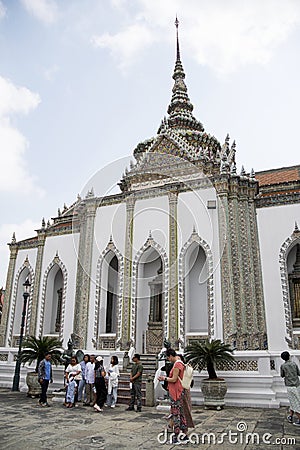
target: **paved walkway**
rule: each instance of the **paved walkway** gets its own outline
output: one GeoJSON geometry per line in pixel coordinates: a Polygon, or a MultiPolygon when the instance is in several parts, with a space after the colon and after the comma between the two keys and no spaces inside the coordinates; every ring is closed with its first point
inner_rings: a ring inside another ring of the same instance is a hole
{"type": "Polygon", "coordinates": [[[25,393],[14,392],[1,388],[0,393],[0,449],[19,450],[47,450],[58,449],[75,450],[96,449],[100,450],[145,449],[168,449],[180,447],[210,450],[229,449],[249,450],[260,449],[287,449],[300,450],[300,428],[288,423],[286,419],[286,408],[274,409],[235,408],[227,407],[222,411],[205,410],[201,407],[193,407],[193,416],[195,423],[195,429],[189,432],[191,442],[184,446],[176,446],[164,443],[166,434],[163,432],[166,422],[163,417],[165,413],[158,411],[154,408],[144,407],[142,413],[132,412],[125,412],[125,405],[119,405],[114,409],[108,408],[102,413],[95,413],[93,408],[83,407],[68,409],[59,403],[49,401],[51,408],[44,408],[37,406],[37,399],[28,398],[25,393]],[[252,433],[249,438],[250,442],[246,445],[246,432],[252,433]],[[159,434],[161,444],[156,440],[159,434]]]}

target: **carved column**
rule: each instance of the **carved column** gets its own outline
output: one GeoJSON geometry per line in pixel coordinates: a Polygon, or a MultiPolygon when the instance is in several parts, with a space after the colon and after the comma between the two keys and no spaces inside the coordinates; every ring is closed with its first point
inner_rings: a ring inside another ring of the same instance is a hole
{"type": "Polygon", "coordinates": [[[179,321],[178,314],[179,310],[178,306],[178,240],[177,219],[178,191],[168,192],[169,204],[169,334],[168,338],[171,343],[176,345],[179,337],[179,332],[178,325],[179,321]]]}
{"type": "Polygon", "coordinates": [[[1,322],[0,327],[0,346],[6,346],[6,339],[8,331],[8,326],[9,318],[8,316],[12,299],[11,299],[13,291],[13,285],[15,270],[16,259],[18,251],[17,243],[13,242],[9,244],[10,250],[10,257],[8,269],[4,299],[1,322]]]}
{"type": "Polygon", "coordinates": [[[246,349],[253,349],[253,331],[255,328],[255,302],[254,287],[255,283],[253,269],[253,262],[251,256],[251,241],[249,223],[248,205],[249,193],[248,188],[249,184],[249,180],[240,178],[239,206],[239,231],[240,229],[239,237],[241,244],[241,265],[242,277],[243,291],[242,306],[244,310],[244,314],[245,318],[243,324],[243,328],[246,328],[246,332],[243,336],[242,330],[239,330],[240,337],[240,341],[238,346],[241,350],[246,349]]]}
{"type": "Polygon", "coordinates": [[[40,289],[42,274],[42,269],[43,257],[46,235],[45,230],[42,229],[38,231],[37,258],[36,257],[34,285],[30,313],[30,317],[28,317],[29,325],[29,335],[36,335],[37,325],[37,317],[38,305],[40,289]]]}
{"type": "MultiPolygon", "coordinates": [[[[132,275],[132,266],[133,244],[134,215],[135,198],[131,196],[126,198],[126,219],[125,242],[124,269],[124,284],[122,304],[122,334],[120,338],[122,344],[120,348],[127,349],[130,345],[130,339],[134,339],[134,334],[131,328],[132,302],[136,300],[132,298],[132,285],[131,281],[132,275]]],[[[136,324],[132,324],[134,329],[136,324]]]]}
{"type": "Polygon", "coordinates": [[[256,211],[254,199],[256,188],[256,182],[251,182],[250,184],[248,204],[248,218],[249,236],[250,240],[249,244],[250,254],[250,258],[252,263],[253,281],[254,292],[253,293],[253,308],[255,312],[254,329],[254,338],[253,347],[254,349],[258,348],[263,349],[267,348],[267,337],[266,328],[265,311],[263,289],[262,271],[261,264],[260,249],[258,232],[256,211]]]}
{"type": "Polygon", "coordinates": [[[233,174],[230,178],[229,211],[229,227],[228,234],[230,238],[232,271],[233,275],[233,287],[235,302],[235,320],[239,325],[239,334],[244,334],[247,332],[246,325],[246,320],[244,304],[245,293],[244,292],[244,284],[242,267],[243,265],[243,253],[241,249],[243,238],[240,234],[239,217],[240,212],[239,209],[239,177],[233,174]]]}
{"type": "Polygon", "coordinates": [[[73,328],[74,332],[78,337],[78,346],[81,348],[86,348],[87,344],[87,337],[88,319],[90,295],[91,274],[93,250],[95,217],[97,208],[97,199],[93,198],[87,198],[80,206],[79,212],[80,232],[77,269],[75,302],[74,313],[74,323],[73,328]]]}
{"type": "Polygon", "coordinates": [[[222,301],[223,309],[223,338],[226,343],[232,344],[236,337],[237,327],[235,316],[235,302],[233,284],[232,255],[231,249],[230,232],[229,207],[228,202],[228,175],[220,175],[218,179],[215,181],[215,185],[217,193],[218,205],[219,231],[220,252],[221,282],[222,301]]]}

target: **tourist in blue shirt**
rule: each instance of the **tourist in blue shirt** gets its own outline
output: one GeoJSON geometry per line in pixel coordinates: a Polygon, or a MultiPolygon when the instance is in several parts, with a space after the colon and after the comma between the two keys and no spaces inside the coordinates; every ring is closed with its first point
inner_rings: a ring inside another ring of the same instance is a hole
{"type": "Polygon", "coordinates": [[[49,383],[53,381],[52,376],[51,353],[46,353],[44,358],[40,363],[38,369],[38,376],[39,382],[41,385],[41,393],[39,403],[42,406],[50,406],[47,401],[47,391],[49,383]]]}
{"type": "Polygon", "coordinates": [[[86,369],[86,365],[90,360],[90,356],[87,354],[85,354],[83,359],[80,363],[81,369],[82,380],[80,380],[78,388],[78,401],[86,400],[86,395],[85,391],[86,379],[85,375],[86,369]],[[83,397],[84,395],[84,399],[83,397]]]}

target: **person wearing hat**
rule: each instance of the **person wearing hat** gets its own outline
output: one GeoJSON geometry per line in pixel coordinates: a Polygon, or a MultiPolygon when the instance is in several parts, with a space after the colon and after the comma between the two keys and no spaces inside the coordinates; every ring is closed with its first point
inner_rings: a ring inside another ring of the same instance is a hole
{"type": "Polygon", "coordinates": [[[105,378],[106,374],[103,364],[103,359],[101,356],[97,356],[99,357],[96,357],[95,368],[95,381],[96,397],[96,401],[94,405],[94,408],[96,412],[101,412],[103,411],[103,407],[106,401],[107,395],[107,390],[105,382],[105,378]]]}
{"type": "Polygon", "coordinates": [[[142,377],[143,367],[141,363],[139,354],[135,353],[132,359],[134,364],[131,370],[130,380],[131,388],[130,392],[131,396],[129,407],[125,411],[133,411],[134,409],[135,399],[137,402],[137,412],[141,412],[142,408],[142,390],[141,392],[142,384],[142,377]]]}

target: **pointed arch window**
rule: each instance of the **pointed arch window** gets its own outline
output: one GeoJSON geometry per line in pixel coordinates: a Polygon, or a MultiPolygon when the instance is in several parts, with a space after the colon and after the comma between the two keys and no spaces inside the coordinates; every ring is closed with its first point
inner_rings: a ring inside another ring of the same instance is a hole
{"type": "Polygon", "coordinates": [[[289,282],[289,286],[291,307],[293,327],[296,328],[300,328],[300,243],[297,243],[289,253],[287,262],[288,266],[289,277],[288,275],[289,282]]]}
{"type": "Polygon", "coordinates": [[[50,270],[47,277],[46,290],[45,315],[44,320],[43,335],[56,334],[61,331],[62,309],[63,285],[63,274],[61,269],[58,264],[54,264],[50,270]]]}
{"type": "Polygon", "coordinates": [[[119,266],[117,257],[114,255],[109,264],[108,270],[107,293],[106,315],[106,319],[105,332],[108,333],[116,333],[117,324],[116,321],[117,317],[117,313],[116,309],[117,307],[118,287],[118,274],[119,266]]]}
{"type": "MultiPolygon", "coordinates": [[[[14,312],[13,331],[13,335],[19,335],[20,331],[22,313],[23,305],[23,293],[24,289],[23,285],[24,285],[26,279],[28,278],[31,283],[31,275],[29,270],[26,266],[20,273],[17,281],[16,300],[15,308],[14,312]]],[[[28,317],[26,314],[25,331],[27,328],[27,323],[28,317]]]]}
{"type": "Polygon", "coordinates": [[[208,298],[207,281],[208,277],[207,258],[203,248],[198,243],[194,242],[187,248],[185,258],[185,327],[186,333],[208,333],[208,298]]]}

